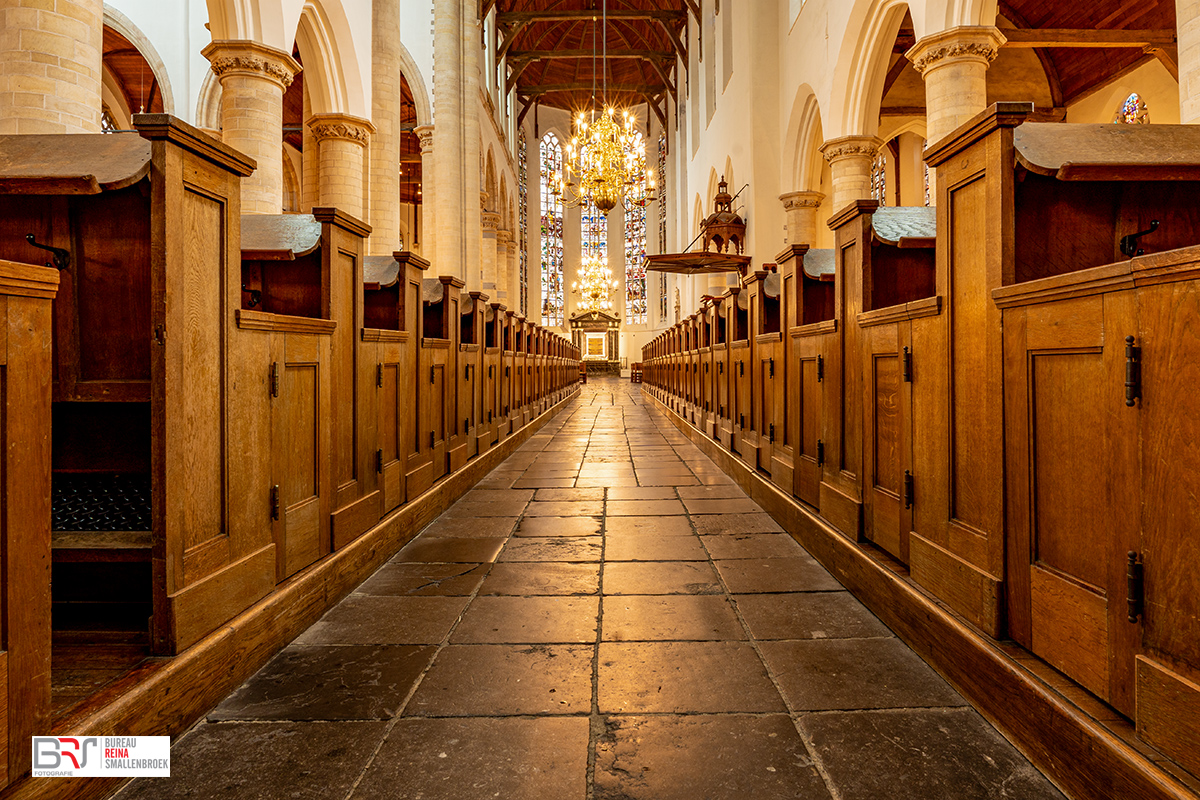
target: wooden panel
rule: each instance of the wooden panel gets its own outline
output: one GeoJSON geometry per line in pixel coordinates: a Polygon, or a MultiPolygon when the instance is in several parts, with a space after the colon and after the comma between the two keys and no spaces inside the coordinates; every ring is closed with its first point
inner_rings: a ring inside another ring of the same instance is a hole
{"type": "Polygon", "coordinates": [[[989,440],[996,432],[988,430],[988,394],[996,388],[989,381],[988,351],[985,344],[991,301],[984,289],[987,285],[986,262],[988,245],[984,232],[987,216],[986,182],[980,179],[958,188],[952,193],[951,272],[949,306],[950,368],[950,518],[985,532],[996,515],[992,507],[990,482],[996,477],[985,467],[990,451],[989,440]]]}
{"type": "Polygon", "coordinates": [[[182,323],[180,350],[170,353],[179,360],[180,380],[168,402],[167,439],[167,467],[180,476],[177,496],[182,508],[183,541],[188,549],[225,533],[224,353],[224,275],[221,269],[225,244],[222,240],[224,205],[196,192],[184,191],[183,210],[184,227],[182,276],[169,300],[178,306],[170,312],[182,323]]]}
{"type": "Polygon", "coordinates": [[[168,609],[174,653],[181,652],[270,593],[275,585],[276,563],[276,547],[271,544],[170,596],[168,609]]]}
{"type": "Polygon", "coordinates": [[[1108,603],[1103,595],[1035,565],[1031,572],[1033,651],[1048,662],[1104,699],[1109,695],[1108,631],[1108,603]]]}
{"type": "Polygon", "coordinates": [[[1200,670],[1200,535],[1200,509],[1195,499],[1200,491],[1200,413],[1200,331],[1195,323],[1200,307],[1200,292],[1195,281],[1150,288],[1139,293],[1143,381],[1141,408],[1143,479],[1142,483],[1143,537],[1146,589],[1145,643],[1200,670]]]}
{"type": "Polygon", "coordinates": [[[320,434],[320,386],[319,363],[286,363],[283,367],[281,396],[282,412],[278,422],[285,430],[285,450],[277,455],[277,467],[280,471],[280,502],[283,519],[283,540],[281,549],[284,578],[316,560],[321,554],[320,449],[323,445],[320,434]]]}
{"type": "Polygon", "coordinates": [[[1138,735],[1195,774],[1200,774],[1200,683],[1194,674],[1189,678],[1150,658],[1139,656],[1137,660],[1136,724],[1138,735]]]}
{"type": "Polygon", "coordinates": [[[332,548],[340,549],[362,534],[380,519],[380,505],[383,499],[381,491],[374,491],[357,501],[344,506],[333,513],[331,518],[332,548]]]}
{"type": "Polygon", "coordinates": [[[999,579],[980,570],[976,566],[912,531],[908,537],[908,560],[913,580],[930,591],[986,634],[997,639],[1003,637],[1002,592],[1003,584],[999,579]]]}
{"type": "MultiPolygon", "coordinates": [[[[331,318],[339,324],[333,336],[333,395],[335,425],[334,432],[334,485],[339,488],[358,479],[356,458],[357,452],[357,432],[358,324],[356,306],[358,293],[354,290],[353,279],[356,274],[356,259],[339,248],[332,256],[331,278],[337,289],[332,294],[331,318]]],[[[352,492],[352,497],[357,499],[357,492],[352,492]]]]}
{"type": "Polygon", "coordinates": [[[792,411],[797,430],[795,442],[795,467],[793,492],[803,501],[815,507],[819,502],[821,474],[821,466],[818,460],[818,443],[821,439],[823,422],[822,413],[823,383],[818,380],[818,358],[822,353],[822,341],[816,337],[797,340],[795,344],[796,357],[800,367],[794,371],[798,383],[794,397],[799,406],[792,411]]]}
{"type": "Polygon", "coordinates": [[[0,651],[0,706],[0,788],[8,786],[11,780],[10,765],[10,758],[16,754],[10,752],[9,696],[8,651],[0,651]]]}
{"type": "Polygon", "coordinates": [[[900,449],[901,425],[900,402],[900,367],[898,354],[888,354],[872,353],[870,360],[872,367],[871,421],[874,435],[870,444],[873,456],[873,486],[898,496],[902,490],[902,462],[900,449]]]}

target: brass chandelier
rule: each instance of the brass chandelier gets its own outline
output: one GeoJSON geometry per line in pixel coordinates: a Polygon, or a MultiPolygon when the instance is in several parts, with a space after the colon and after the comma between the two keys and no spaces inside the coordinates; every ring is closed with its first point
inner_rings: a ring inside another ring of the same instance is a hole
{"type": "MultiPolygon", "coordinates": [[[[569,207],[594,205],[605,215],[626,201],[643,204],[654,200],[656,188],[653,175],[646,171],[645,139],[636,128],[636,118],[627,110],[623,110],[621,123],[617,121],[617,109],[607,103],[607,66],[604,66],[604,108],[598,116],[595,106],[595,68],[593,68],[593,108],[587,113],[580,113],[575,120],[574,136],[566,148],[563,172],[552,181],[551,188],[553,193],[562,197],[564,205],[569,207]],[[645,183],[644,195],[639,189],[645,183]]],[[[603,2],[604,59],[601,64],[607,65],[607,0],[603,2]]],[[[593,64],[596,60],[595,29],[593,25],[593,64]]]]}
{"type": "Polygon", "coordinates": [[[580,309],[586,312],[595,311],[610,311],[612,307],[612,295],[618,285],[612,278],[612,274],[606,257],[594,253],[584,257],[579,273],[580,280],[572,283],[572,292],[580,295],[581,299],[579,305],[580,309]]]}

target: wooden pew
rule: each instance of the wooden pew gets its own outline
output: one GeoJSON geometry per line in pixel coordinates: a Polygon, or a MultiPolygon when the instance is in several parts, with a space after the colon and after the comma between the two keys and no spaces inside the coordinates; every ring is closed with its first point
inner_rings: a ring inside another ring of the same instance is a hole
{"type": "Polygon", "coordinates": [[[457,374],[460,295],[464,282],[455,276],[440,276],[436,278],[425,278],[422,285],[423,329],[415,387],[418,394],[418,453],[410,461],[410,479],[416,485],[410,489],[410,495],[419,494],[448,473],[452,459],[460,458],[459,449],[465,447],[465,440],[456,423],[458,380],[457,374]]]}
{"type": "Polygon", "coordinates": [[[51,425],[53,370],[53,301],[59,286],[60,275],[58,269],[0,260],[0,328],[5,344],[0,350],[0,395],[3,399],[3,413],[0,417],[0,439],[3,443],[4,469],[0,471],[0,547],[5,555],[0,617],[5,635],[0,657],[0,789],[30,770],[30,737],[48,732],[51,708],[51,425]]]}
{"type": "Polygon", "coordinates": [[[714,404],[716,373],[714,366],[713,323],[714,308],[712,297],[704,296],[697,318],[699,340],[699,385],[697,401],[698,405],[698,425],[705,435],[710,438],[716,435],[717,410],[714,404]]]}
{"type": "MultiPolygon", "coordinates": [[[[375,387],[378,397],[377,449],[376,464],[382,496],[380,515],[386,515],[406,501],[406,479],[409,453],[414,449],[416,420],[412,411],[416,353],[415,346],[422,330],[421,286],[424,272],[430,266],[427,261],[409,252],[397,252],[391,257],[368,257],[364,263],[364,342],[374,345],[375,387]]],[[[366,353],[364,360],[371,364],[372,358],[366,353]]]]}
{"type": "Polygon", "coordinates": [[[807,245],[794,245],[776,256],[782,272],[795,274],[797,282],[789,334],[792,348],[787,386],[789,436],[793,446],[793,468],[791,492],[799,499],[815,508],[820,508],[821,483],[826,451],[824,436],[825,380],[827,363],[838,355],[836,344],[837,321],[835,317],[835,250],[810,250],[807,245]]]}
{"type": "Polygon", "coordinates": [[[501,419],[503,415],[503,358],[506,321],[506,308],[501,303],[488,303],[485,313],[485,346],[484,355],[485,405],[484,418],[486,422],[489,447],[497,444],[501,438],[501,419]]]}
{"type": "Polygon", "coordinates": [[[237,303],[236,277],[222,267],[237,264],[240,178],[251,173],[255,163],[188,125],[165,115],[139,115],[134,119],[141,135],[11,136],[0,143],[0,258],[22,262],[51,257],[25,240],[60,248],[70,261],[53,307],[55,360],[53,466],[56,491],[73,506],[69,521],[59,514],[59,530],[103,532],[97,537],[55,536],[62,552],[55,567],[56,628],[85,644],[101,641],[103,629],[118,630],[162,654],[185,647],[269,591],[274,584],[274,552],[261,505],[249,516],[228,489],[246,478],[247,467],[237,446],[235,425],[221,405],[234,387],[225,323],[237,303]]]}
{"type": "Polygon", "coordinates": [[[715,390],[714,405],[716,416],[714,436],[726,450],[730,450],[733,439],[732,410],[730,389],[731,381],[731,361],[729,307],[733,301],[731,293],[727,292],[714,299],[713,308],[713,319],[715,334],[713,345],[713,365],[715,376],[715,390]]]}
{"type": "Polygon", "coordinates": [[[500,436],[503,440],[521,426],[517,423],[519,398],[518,388],[516,382],[516,366],[517,328],[521,318],[512,309],[505,310],[505,318],[503,332],[502,368],[500,372],[501,386],[501,428],[500,436]]]}
{"type": "Polygon", "coordinates": [[[786,308],[782,277],[775,264],[766,264],[766,269],[749,273],[743,283],[749,295],[750,315],[750,337],[753,342],[751,369],[753,403],[749,438],[755,455],[752,465],[765,474],[773,476],[778,469],[775,462],[778,453],[781,467],[785,463],[789,469],[786,485],[790,489],[790,474],[791,454],[785,449],[786,433],[786,399],[784,390],[787,374],[787,363],[782,326],[786,308]]]}
{"type": "MultiPolygon", "coordinates": [[[[1135,721],[1140,736],[1191,770],[1200,770],[1200,688],[1200,553],[1194,535],[1198,512],[1192,497],[1200,470],[1195,375],[1200,349],[1192,333],[1200,270],[1200,133],[1189,126],[1049,126],[1026,122],[1030,107],[1000,103],[936,146],[931,159],[939,171],[939,196],[961,226],[948,231],[938,279],[950,278],[947,302],[951,316],[971,323],[948,332],[973,348],[974,374],[986,376],[987,399],[980,407],[950,406],[950,424],[1004,425],[974,444],[981,472],[1001,478],[1005,552],[989,527],[975,553],[941,537],[946,524],[921,535],[972,567],[954,587],[922,577],[942,591],[972,589],[974,570],[992,572],[993,558],[1002,564],[1010,636],[1135,721]],[[1158,230],[1132,241],[1125,238],[1154,227],[1158,230]],[[963,183],[970,168],[979,187],[963,183]],[[1003,375],[1003,401],[993,396],[1003,375]]],[[[951,441],[950,480],[962,483],[954,460],[963,444],[951,441]]],[[[989,510],[997,487],[989,482],[978,515],[989,510]]],[[[951,388],[963,379],[957,370],[950,375],[951,388]]]]}
{"type": "Polygon", "coordinates": [[[755,438],[751,434],[753,404],[752,385],[753,370],[751,366],[754,346],[750,333],[749,314],[749,296],[742,286],[735,286],[727,290],[731,301],[727,304],[729,345],[729,405],[730,449],[733,454],[750,464],[756,463],[755,438]]]}

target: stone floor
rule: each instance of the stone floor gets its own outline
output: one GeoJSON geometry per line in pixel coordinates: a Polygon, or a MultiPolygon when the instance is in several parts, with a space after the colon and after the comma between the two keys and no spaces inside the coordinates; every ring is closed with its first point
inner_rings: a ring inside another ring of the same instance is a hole
{"type": "Polygon", "coordinates": [[[768,800],[794,798],[918,800],[1062,796],[943,680],[846,591],[627,382],[601,378],[585,386],[580,397],[422,534],[173,745],[172,779],[141,779],[118,796],[123,800],[179,798],[369,798],[583,800],[768,800]]]}

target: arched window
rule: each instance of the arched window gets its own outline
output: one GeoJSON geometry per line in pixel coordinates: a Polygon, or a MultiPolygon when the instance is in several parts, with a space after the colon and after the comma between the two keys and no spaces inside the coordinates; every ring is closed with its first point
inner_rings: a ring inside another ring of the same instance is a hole
{"type": "Polygon", "coordinates": [[[646,324],[648,308],[645,264],[647,231],[646,210],[646,185],[645,176],[641,174],[628,194],[625,212],[625,252],[626,324],[646,324]]]}
{"type": "Polygon", "coordinates": [[[1112,122],[1120,124],[1150,124],[1148,106],[1136,92],[1129,95],[1122,104],[1112,122]]]}
{"type": "Polygon", "coordinates": [[[886,157],[882,148],[876,153],[871,172],[871,190],[872,198],[882,206],[887,206],[887,166],[886,157]]]}
{"type": "Polygon", "coordinates": [[[520,313],[527,316],[528,278],[527,231],[528,223],[527,192],[528,161],[526,133],[522,128],[518,134],[518,169],[519,173],[518,188],[519,198],[518,202],[519,288],[519,305],[520,313]]]}
{"type": "MultiPolygon", "coordinates": [[[[666,131],[660,132],[658,143],[658,181],[659,253],[665,253],[667,248],[667,181],[666,177],[667,143],[666,131]]],[[[666,273],[660,273],[660,320],[666,322],[668,314],[668,290],[666,273]]]]}
{"type": "Polygon", "coordinates": [[[563,256],[563,210],[561,197],[551,192],[552,180],[559,181],[563,166],[561,143],[553,132],[549,132],[542,139],[540,145],[541,254],[542,324],[547,327],[564,325],[563,256]]]}

